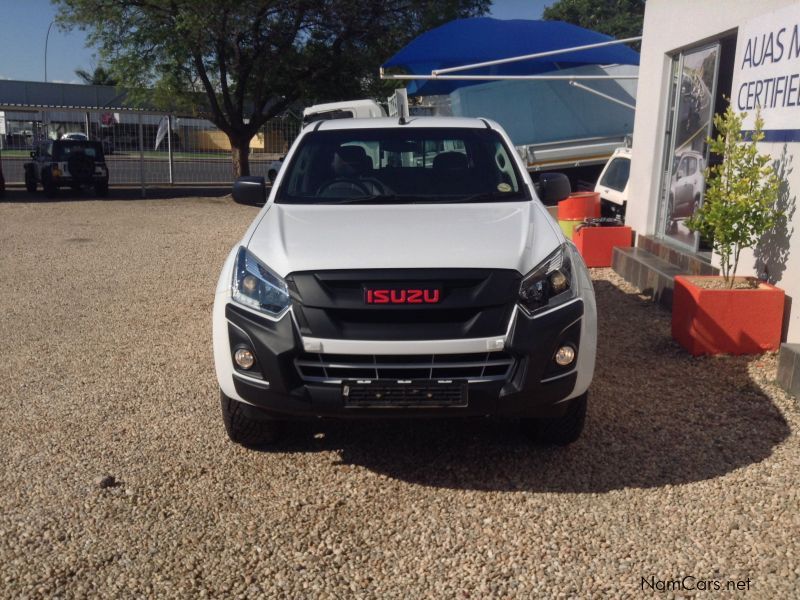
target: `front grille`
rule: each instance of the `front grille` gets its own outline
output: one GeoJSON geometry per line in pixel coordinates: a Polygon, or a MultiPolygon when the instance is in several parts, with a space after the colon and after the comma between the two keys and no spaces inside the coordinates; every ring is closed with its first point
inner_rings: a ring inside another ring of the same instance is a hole
{"type": "Polygon", "coordinates": [[[505,334],[517,300],[521,275],[515,270],[489,269],[377,269],[306,272],[293,272],[285,278],[290,291],[293,312],[302,336],[326,339],[369,340],[417,340],[468,339],[500,336],[505,334]],[[440,302],[428,304],[369,304],[364,301],[366,289],[440,289],[440,302]]]}
{"type": "Polygon", "coordinates": [[[514,360],[507,352],[492,352],[461,354],[391,355],[347,355],[304,353],[294,362],[302,381],[320,383],[339,383],[343,380],[354,379],[377,380],[449,380],[490,381],[507,379],[514,364],[514,360]]]}

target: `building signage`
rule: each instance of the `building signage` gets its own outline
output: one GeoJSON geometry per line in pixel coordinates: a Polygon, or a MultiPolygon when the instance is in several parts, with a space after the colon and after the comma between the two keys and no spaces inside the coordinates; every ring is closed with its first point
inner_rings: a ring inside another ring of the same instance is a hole
{"type": "Polygon", "coordinates": [[[766,141],[800,141],[800,4],[795,4],[787,8],[762,15],[743,24],[738,30],[736,57],[731,95],[731,103],[736,111],[749,113],[743,127],[747,130],[753,129],[756,109],[760,107],[767,134],[766,141]]]}
{"type": "Polygon", "coordinates": [[[733,72],[733,85],[731,91],[731,103],[738,112],[748,112],[743,128],[753,129],[756,110],[760,106],[768,141],[800,141],[800,3],[787,8],[766,14],[745,23],[740,27],[736,43],[736,61],[733,72]]]}

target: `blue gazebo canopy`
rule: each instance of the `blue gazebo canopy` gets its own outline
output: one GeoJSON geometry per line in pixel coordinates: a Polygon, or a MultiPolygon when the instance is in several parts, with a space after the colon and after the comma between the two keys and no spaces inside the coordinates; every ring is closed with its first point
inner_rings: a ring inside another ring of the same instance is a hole
{"type": "MultiPolygon", "coordinates": [[[[559,21],[521,20],[502,20],[485,17],[455,20],[420,35],[382,65],[385,69],[400,68],[410,74],[429,75],[433,70],[580,46],[614,40],[612,37],[559,21]]],[[[610,64],[639,65],[639,53],[623,45],[613,45],[458,72],[465,75],[536,75],[563,69],[587,65],[610,64]]],[[[409,95],[425,95],[446,94],[458,88],[483,82],[476,81],[429,80],[411,80],[408,90],[409,95]]]]}

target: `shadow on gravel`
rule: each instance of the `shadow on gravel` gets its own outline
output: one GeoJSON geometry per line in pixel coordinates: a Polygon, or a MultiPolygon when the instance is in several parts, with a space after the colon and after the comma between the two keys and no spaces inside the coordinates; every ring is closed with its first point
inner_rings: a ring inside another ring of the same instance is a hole
{"type": "Polygon", "coordinates": [[[747,375],[747,357],[691,358],[672,341],[669,331],[670,315],[648,301],[621,291],[608,281],[595,281],[600,319],[598,365],[590,396],[588,424],[580,441],[567,448],[534,447],[518,434],[514,423],[479,420],[453,421],[325,422],[297,437],[280,451],[297,452],[337,450],[341,464],[355,464],[396,479],[431,487],[498,491],[601,492],[629,487],[644,488],[706,480],[763,460],[791,433],[779,410],[747,375]]]}

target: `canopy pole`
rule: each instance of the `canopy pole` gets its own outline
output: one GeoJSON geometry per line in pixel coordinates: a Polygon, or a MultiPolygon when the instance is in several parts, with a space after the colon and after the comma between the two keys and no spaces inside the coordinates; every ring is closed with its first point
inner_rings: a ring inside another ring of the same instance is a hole
{"type": "Polygon", "coordinates": [[[618,40],[613,40],[591,44],[529,54],[464,65],[440,69],[432,70],[431,74],[436,75],[485,67],[539,58],[561,54],[626,43],[640,41],[643,36],[637,36],[618,40]]]}
{"type": "Polygon", "coordinates": [[[636,106],[599,91],[595,89],[577,82],[575,81],[570,81],[569,85],[576,87],[603,98],[607,100],[618,104],[628,108],[634,111],[636,106]]]}
{"type": "Polygon", "coordinates": [[[143,124],[142,114],[141,111],[138,115],[138,132],[139,154],[139,163],[141,194],[142,199],[146,197],[145,175],[144,160],[143,124]]]}
{"type": "Polygon", "coordinates": [[[561,80],[567,81],[582,80],[629,80],[638,79],[638,75],[437,75],[389,74],[381,73],[381,79],[406,80],[481,80],[485,81],[506,80],[552,80],[556,81],[561,80]]]}

